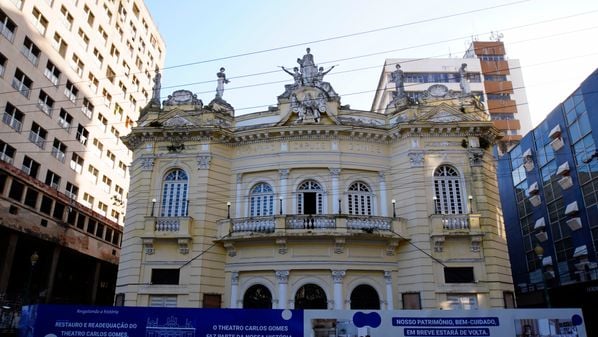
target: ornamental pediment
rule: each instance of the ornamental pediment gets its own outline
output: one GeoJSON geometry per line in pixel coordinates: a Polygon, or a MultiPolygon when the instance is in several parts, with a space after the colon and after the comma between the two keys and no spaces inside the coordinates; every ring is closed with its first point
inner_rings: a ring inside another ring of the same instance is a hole
{"type": "Polygon", "coordinates": [[[339,103],[334,100],[329,99],[326,92],[316,87],[300,87],[292,92],[288,101],[282,104],[281,109],[284,116],[279,123],[279,125],[294,125],[339,124],[336,116],[339,103]]]}
{"type": "Polygon", "coordinates": [[[166,126],[172,126],[176,127],[187,126],[192,126],[196,125],[187,119],[178,115],[177,115],[164,121],[163,125],[166,126]]]}

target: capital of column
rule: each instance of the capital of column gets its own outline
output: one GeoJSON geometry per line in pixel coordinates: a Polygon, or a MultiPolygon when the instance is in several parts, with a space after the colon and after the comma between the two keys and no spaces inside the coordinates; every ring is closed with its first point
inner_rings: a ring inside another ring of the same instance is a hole
{"type": "Polygon", "coordinates": [[[237,272],[232,272],[231,275],[231,281],[232,285],[238,285],[239,283],[239,273],[237,272]]]}
{"type": "Polygon", "coordinates": [[[242,183],[242,179],[243,175],[242,173],[238,173],[236,176],[236,183],[238,184],[242,183]]]}
{"type": "Polygon", "coordinates": [[[289,271],[287,270],[279,270],[281,271],[276,271],[276,277],[279,283],[284,283],[285,285],[288,281],[289,275],[289,271]]]}
{"type": "Polygon", "coordinates": [[[289,175],[290,170],[288,169],[279,169],[280,179],[287,179],[289,175]]]}
{"type": "Polygon", "coordinates": [[[382,182],[386,182],[385,181],[386,172],[382,171],[379,171],[378,174],[379,178],[379,182],[384,183],[382,182]]]}
{"type": "Polygon", "coordinates": [[[333,177],[339,177],[341,172],[341,168],[329,168],[330,174],[333,177]]]}
{"type": "Polygon", "coordinates": [[[332,270],[332,274],[333,282],[336,283],[341,283],[346,273],[346,271],[344,270],[332,270]]]}
{"type": "Polygon", "coordinates": [[[384,271],[384,277],[386,284],[391,284],[392,282],[392,272],[390,271],[384,271]]]}

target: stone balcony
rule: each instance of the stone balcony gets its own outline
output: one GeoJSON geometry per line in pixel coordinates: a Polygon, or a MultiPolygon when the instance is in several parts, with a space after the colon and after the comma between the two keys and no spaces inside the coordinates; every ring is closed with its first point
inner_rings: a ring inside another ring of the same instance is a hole
{"type": "Polygon", "coordinates": [[[259,234],[273,236],[298,235],[310,235],[314,236],[331,235],[341,235],[357,233],[376,233],[389,236],[406,237],[405,221],[400,218],[369,216],[331,215],[283,215],[226,219],[218,222],[219,237],[229,236],[233,238],[237,237],[252,236],[259,234]]]}
{"type": "Polygon", "coordinates": [[[479,251],[483,234],[480,227],[480,214],[434,214],[430,216],[432,230],[431,237],[433,238],[434,244],[434,248],[436,252],[442,252],[444,241],[452,237],[469,237],[471,241],[471,250],[475,252],[479,251]]]}
{"type": "Polygon", "coordinates": [[[328,214],[326,215],[281,215],[227,219],[222,220],[218,222],[218,233],[219,241],[223,242],[230,256],[235,256],[235,242],[257,240],[272,239],[274,243],[278,245],[280,251],[286,251],[287,240],[295,238],[326,238],[333,239],[335,244],[335,252],[340,253],[344,248],[346,237],[357,236],[364,238],[370,238],[374,240],[382,240],[386,242],[388,255],[393,255],[401,240],[409,240],[406,228],[406,220],[399,218],[372,216],[360,216],[328,214]]]}
{"type": "Polygon", "coordinates": [[[189,241],[192,239],[192,235],[191,230],[193,222],[193,218],[189,217],[153,217],[149,216],[145,217],[144,228],[144,233],[142,238],[146,254],[154,254],[154,244],[155,240],[166,239],[176,240],[179,246],[179,250],[181,254],[187,254],[189,241]]]}

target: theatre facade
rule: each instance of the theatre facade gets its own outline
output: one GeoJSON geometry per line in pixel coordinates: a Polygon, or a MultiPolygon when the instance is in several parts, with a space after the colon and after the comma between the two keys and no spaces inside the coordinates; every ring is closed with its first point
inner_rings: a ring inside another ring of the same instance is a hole
{"type": "Polygon", "coordinates": [[[453,91],[436,83],[415,101],[405,96],[398,83],[393,99],[383,111],[360,111],[343,104],[330,83],[324,81],[325,70],[316,68],[309,50],[292,74],[294,82],[285,86],[276,106],[260,112],[235,117],[234,108],[223,99],[224,69],[218,74],[219,88],[215,97],[207,106],[190,91],[177,90],[162,102],[155,99],[142,112],[136,128],[123,140],[134,153],[128,205],[117,284],[116,303],[131,306],[322,309],[473,309],[512,307],[513,288],[497,185],[495,163],[490,147],[500,136],[480,101],[468,92],[453,91]]]}

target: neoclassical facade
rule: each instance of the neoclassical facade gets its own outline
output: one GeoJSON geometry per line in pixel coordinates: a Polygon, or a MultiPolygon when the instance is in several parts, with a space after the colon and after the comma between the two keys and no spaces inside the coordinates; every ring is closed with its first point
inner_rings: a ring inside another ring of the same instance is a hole
{"type": "Polygon", "coordinates": [[[206,105],[188,90],[174,91],[162,104],[152,103],[142,113],[137,127],[123,140],[134,154],[126,222],[117,285],[117,303],[133,306],[323,309],[464,309],[509,307],[513,300],[513,289],[496,180],[495,163],[489,149],[499,135],[480,103],[470,94],[450,91],[444,85],[434,85],[417,101],[398,96],[384,112],[356,111],[341,104],[339,96],[323,78],[325,72],[316,70],[309,49],[289,84],[278,98],[278,105],[265,111],[234,117],[234,109],[220,95],[206,105]]]}

